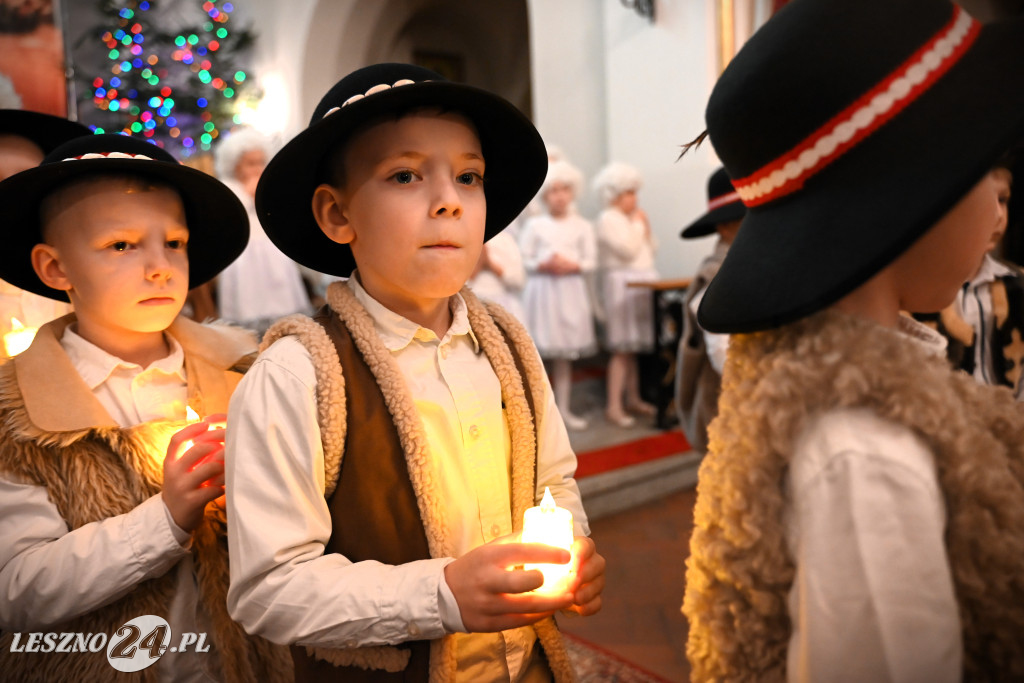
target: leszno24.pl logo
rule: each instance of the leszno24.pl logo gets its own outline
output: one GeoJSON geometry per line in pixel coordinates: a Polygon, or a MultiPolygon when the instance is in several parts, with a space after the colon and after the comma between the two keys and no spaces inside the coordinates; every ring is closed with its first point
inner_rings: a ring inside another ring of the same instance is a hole
{"type": "Polygon", "coordinates": [[[101,652],[105,647],[108,661],[113,668],[122,672],[136,672],[151,666],[167,652],[174,653],[189,652],[204,653],[210,650],[205,633],[184,632],[175,644],[171,645],[172,633],[167,621],[156,615],[144,615],[130,620],[123,625],[110,637],[105,633],[14,633],[11,648],[11,653],[28,652],[37,653],[60,652],[101,652]]]}

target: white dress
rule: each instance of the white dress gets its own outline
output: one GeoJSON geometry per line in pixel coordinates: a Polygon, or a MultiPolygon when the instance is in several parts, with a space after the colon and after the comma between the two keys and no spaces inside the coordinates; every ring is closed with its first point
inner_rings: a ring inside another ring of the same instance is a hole
{"type": "Polygon", "coordinates": [[[222,318],[252,327],[263,328],[274,319],[297,312],[309,312],[310,304],[297,264],[277,248],[262,229],[255,213],[254,199],[248,196],[237,181],[229,179],[223,182],[236,193],[248,212],[250,223],[249,241],[243,253],[218,276],[217,284],[219,312],[222,318]]]}
{"type": "Polygon", "coordinates": [[[521,253],[513,235],[506,229],[487,241],[485,245],[488,255],[488,259],[498,265],[502,271],[501,277],[490,269],[483,269],[467,283],[474,293],[482,300],[497,303],[519,320],[525,324],[525,315],[520,296],[525,282],[526,276],[521,253]]]}
{"type": "Polygon", "coordinates": [[[606,346],[613,352],[650,352],[654,345],[653,314],[653,296],[648,288],[630,286],[630,283],[655,281],[659,277],[654,265],[655,244],[644,221],[637,215],[632,220],[618,209],[612,207],[604,210],[599,217],[597,230],[600,271],[602,275],[602,298],[606,316],[605,325],[606,346]]]}
{"type": "Polygon", "coordinates": [[[597,264],[596,241],[591,223],[574,212],[557,220],[546,214],[530,218],[524,226],[519,240],[527,277],[523,298],[527,326],[543,358],[563,358],[574,359],[594,353],[596,349],[593,315],[584,274],[554,275],[537,272],[537,267],[557,253],[579,264],[583,273],[593,271],[597,264]]]}

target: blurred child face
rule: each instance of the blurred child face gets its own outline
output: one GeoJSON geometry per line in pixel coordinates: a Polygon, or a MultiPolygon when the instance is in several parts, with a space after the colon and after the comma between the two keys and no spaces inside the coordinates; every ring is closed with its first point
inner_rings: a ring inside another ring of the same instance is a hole
{"type": "Polygon", "coordinates": [[[43,150],[26,138],[17,135],[1,134],[0,139],[0,181],[20,172],[38,166],[44,158],[43,150]]]}
{"type": "Polygon", "coordinates": [[[260,176],[267,163],[266,155],[262,149],[252,149],[242,154],[239,158],[235,166],[234,172],[237,180],[244,184],[250,181],[257,180],[260,176]]]}
{"type": "Polygon", "coordinates": [[[944,216],[893,263],[901,293],[900,307],[911,312],[937,312],[952,302],[958,289],[976,273],[984,256],[992,248],[994,236],[1004,230],[1006,218],[1005,205],[1000,198],[1005,196],[1005,179],[997,170],[987,174],[944,216]]]}
{"type": "Polygon", "coordinates": [[[344,154],[345,187],[337,189],[337,205],[341,216],[333,228],[320,222],[326,234],[337,241],[351,244],[361,283],[374,298],[400,314],[410,307],[427,308],[457,293],[473,273],[482,251],[486,218],[486,205],[483,184],[485,166],[481,146],[474,128],[466,118],[456,113],[436,113],[425,110],[373,125],[350,142],[344,154]]]}
{"type": "Polygon", "coordinates": [[[574,194],[571,184],[559,182],[554,182],[547,190],[544,194],[544,200],[548,207],[549,212],[553,217],[558,218],[565,216],[574,198],[574,194]]]}
{"type": "Polygon", "coordinates": [[[628,190],[619,194],[612,204],[623,213],[630,216],[637,208],[637,194],[635,190],[628,190]]]}
{"type": "Polygon", "coordinates": [[[994,249],[998,245],[1005,233],[1008,225],[1008,207],[1011,196],[1012,184],[1012,174],[1010,170],[1006,168],[999,167],[992,170],[991,173],[996,184],[998,194],[1000,209],[1000,217],[992,237],[991,249],[994,249]]]}
{"type": "Polygon", "coordinates": [[[188,290],[189,265],[186,250],[188,236],[183,205],[177,192],[170,188],[116,178],[99,178],[77,183],[61,191],[44,213],[45,244],[37,245],[33,251],[33,263],[41,278],[49,286],[67,291],[78,318],[78,333],[90,342],[113,353],[133,340],[162,333],[180,312],[188,290]]]}

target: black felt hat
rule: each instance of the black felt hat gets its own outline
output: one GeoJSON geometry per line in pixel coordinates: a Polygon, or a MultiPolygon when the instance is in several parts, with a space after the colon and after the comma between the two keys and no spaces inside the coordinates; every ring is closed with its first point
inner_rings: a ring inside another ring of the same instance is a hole
{"type": "Polygon", "coordinates": [[[183,201],[189,233],[189,287],[195,287],[213,278],[242,252],[247,244],[249,234],[248,215],[235,194],[217,179],[200,171],[182,165],[170,154],[154,145],[133,137],[114,134],[102,134],[77,137],[51,151],[39,166],[14,175],[0,183],[0,206],[4,207],[2,221],[5,245],[0,252],[0,278],[22,289],[54,299],[69,301],[66,292],[50,288],[43,284],[32,267],[30,254],[33,247],[42,241],[39,205],[48,194],[74,180],[112,174],[144,177],[159,181],[177,190],[183,201]]]}
{"type": "Polygon", "coordinates": [[[311,206],[314,189],[325,180],[322,170],[327,157],[361,125],[387,113],[400,112],[423,106],[438,106],[463,114],[476,126],[486,164],[484,189],[487,206],[485,240],[494,236],[514,220],[541,187],[547,168],[546,147],[532,123],[515,106],[488,91],[448,81],[434,71],[408,64],[388,63],[361,68],[342,79],[323,97],[312,116],[309,126],[276,154],[262,174],[256,193],[256,208],[264,230],[277,247],[294,260],[317,271],[340,276],[349,276],[356,265],[350,247],[330,240],[317,225],[311,206]]]}
{"type": "Polygon", "coordinates": [[[705,113],[709,136],[749,211],[738,234],[701,303],[697,318],[705,329],[723,334],[778,327],[832,305],[893,261],[961,199],[1024,132],[1024,18],[981,25],[947,0],[792,0],[754,34],[728,66],[714,88],[705,113]]]}
{"type": "Polygon", "coordinates": [[[17,135],[28,139],[35,144],[46,154],[61,144],[77,137],[91,134],[90,129],[83,125],[64,118],[27,110],[9,109],[0,109],[0,134],[17,135]]]}
{"type": "Polygon", "coordinates": [[[716,232],[716,225],[742,219],[746,213],[746,208],[732,184],[727,171],[724,167],[718,169],[710,176],[707,184],[708,210],[705,214],[685,228],[679,236],[684,239],[691,239],[705,236],[716,232]]]}

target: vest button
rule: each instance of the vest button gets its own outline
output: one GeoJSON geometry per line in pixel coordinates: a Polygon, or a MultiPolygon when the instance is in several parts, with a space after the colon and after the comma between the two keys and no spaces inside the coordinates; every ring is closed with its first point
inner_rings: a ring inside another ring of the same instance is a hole
{"type": "Polygon", "coordinates": [[[469,435],[473,441],[478,439],[480,435],[480,430],[477,425],[472,425],[469,429],[469,435]]]}

